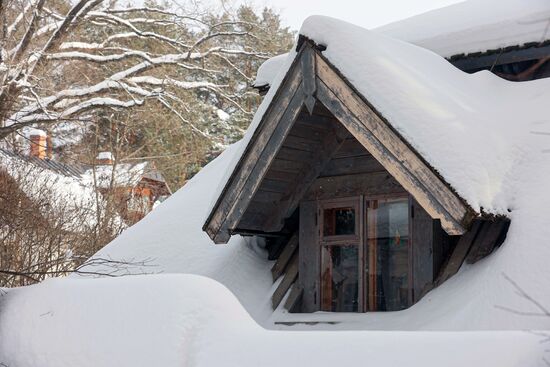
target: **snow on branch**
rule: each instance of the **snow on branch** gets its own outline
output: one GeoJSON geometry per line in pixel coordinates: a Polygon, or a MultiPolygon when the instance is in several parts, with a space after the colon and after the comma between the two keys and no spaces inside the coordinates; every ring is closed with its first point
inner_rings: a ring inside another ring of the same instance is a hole
{"type": "Polygon", "coordinates": [[[111,4],[103,0],[76,0],[64,15],[47,0],[22,0],[21,9],[11,17],[12,23],[7,26],[7,44],[1,45],[0,74],[0,140],[23,126],[41,122],[53,122],[69,118],[77,119],[80,114],[92,109],[111,108],[123,109],[142,105],[151,99],[157,100],[194,131],[204,136],[209,136],[203,130],[192,124],[183,115],[195,109],[187,107],[188,101],[180,100],[182,91],[197,91],[197,103],[214,103],[219,108],[250,114],[250,95],[245,88],[254,77],[252,73],[261,61],[274,55],[246,46],[247,42],[258,43],[259,37],[253,32],[265,29],[261,24],[240,19],[236,16],[222,17],[213,14],[168,10],[153,6],[108,9],[111,4]],[[75,83],[75,75],[84,76],[75,83]],[[182,101],[172,104],[168,99],[182,101]]]}

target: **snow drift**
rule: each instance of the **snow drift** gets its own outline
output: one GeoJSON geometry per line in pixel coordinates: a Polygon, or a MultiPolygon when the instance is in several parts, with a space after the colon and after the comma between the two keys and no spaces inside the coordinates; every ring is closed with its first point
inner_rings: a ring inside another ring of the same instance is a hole
{"type": "Polygon", "coordinates": [[[543,365],[544,350],[539,336],[525,332],[469,332],[461,333],[439,332],[318,332],[268,331],[257,325],[228,290],[220,284],[208,278],[190,275],[150,275],[88,280],[64,279],[48,280],[42,284],[9,291],[11,296],[0,304],[3,310],[0,319],[0,361],[9,366],[46,367],[119,367],[160,366],[164,367],[209,366],[239,367],[254,366],[302,366],[306,365],[329,366],[365,361],[378,367],[404,365],[413,367],[464,366],[534,367],[543,365]]]}

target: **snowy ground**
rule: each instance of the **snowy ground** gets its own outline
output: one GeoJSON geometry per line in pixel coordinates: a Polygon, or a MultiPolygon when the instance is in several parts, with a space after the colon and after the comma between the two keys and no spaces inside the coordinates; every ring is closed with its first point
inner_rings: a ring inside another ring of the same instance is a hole
{"type": "Polygon", "coordinates": [[[519,331],[499,332],[377,332],[373,331],[323,332],[269,331],[256,324],[229,290],[211,279],[190,275],[150,275],[88,280],[72,279],[49,280],[40,285],[10,291],[9,301],[1,302],[0,354],[2,363],[7,366],[50,367],[118,367],[161,366],[165,367],[204,366],[331,366],[361,362],[378,367],[389,366],[449,367],[478,366],[517,367],[543,366],[545,354],[541,335],[519,331]]]}

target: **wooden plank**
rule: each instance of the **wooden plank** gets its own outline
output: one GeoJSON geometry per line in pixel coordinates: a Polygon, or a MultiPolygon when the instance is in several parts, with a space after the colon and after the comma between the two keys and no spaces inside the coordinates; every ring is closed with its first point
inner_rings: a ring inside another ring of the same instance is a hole
{"type": "Polygon", "coordinates": [[[286,129],[299,113],[304,97],[301,88],[301,70],[294,62],[273,100],[270,107],[263,117],[257,129],[254,133],[239,162],[233,172],[217,202],[205,224],[204,228],[215,243],[225,243],[230,239],[229,226],[235,224],[235,209],[236,203],[241,196],[250,197],[256,187],[248,180],[254,171],[256,180],[265,173],[262,167],[267,168],[279,147],[278,140],[286,135],[286,129]],[[279,124],[282,119],[286,120],[287,124],[279,124]],[[271,149],[263,150],[269,145],[271,149]],[[247,182],[249,187],[245,188],[247,182]]]}
{"type": "Polygon", "coordinates": [[[451,63],[458,68],[464,71],[476,71],[482,68],[486,68],[495,65],[499,65],[520,62],[530,60],[537,60],[547,56],[550,54],[550,45],[546,46],[540,47],[532,47],[504,52],[500,52],[496,51],[490,54],[475,56],[466,56],[460,59],[450,60],[451,63]]]}
{"type": "Polygon", "coordinates": [[[270,168],[264,177],[264,178],[269,179],[282,181],[289,182],[293,182],[295,179],[296,174],[291,172],[281,171],[276,170],[271,167],[270,168]]]}
{"type": "Polygon", "coordinates": [[[310,115],[306,113],[301,113],[296,121],[296,125],[297,125],[321,131],[325,131],[331,128],[332,124],[337,120],[333,117],[329,117],[317,115],[316,114],[310,115]]]}
{"type": "Polygon", "coordinates": [[[293,160],[285,160],[277,158],[275,158],[272,162],[270,168],[271,168],[276,171],[280,171],[296,173],[300,173],[303,169],[306,163],[302,162],[293,160]]]}
{"type": "Polygon", "coordinates": [[[244,215],[243,215],[239,224],[240,229],[253,230],[260,231],[264,231],[264,225],[269,219],[268,213],[272,211],[273,204],[269,203],[252,201],[251,202],[248,209],[244,215]]]}
{"type": "Polygon", "coordinates": [[[469,264],[473,264],[490,254],[497,245],[499,238],[501,238],[503,231],[507,229],[507,224],[506,220],[497,220],[495,221],[485,221],[478,235],[475,239],[469,252],[466,258],[466,262],[469,264]]]}
{"type": "Polygon", "coordinates": [[[295,253],[298,246],[298,240],[299,234],[297,233],[290,238],[288,242],[285,246],[279,257],[274,265],[271,270],[273,281],[276,281],[284,272],[290,260],[295,253]]]}
{"type": "Polygon", "coordinates": [[[314,129],[304,125],[299,124],[295,124],[289,134],[289,136],[294,136],[318,143],[320,143],[325,135],[327,131],[326,129],[321,130],[319,129],[314,129]]]}
{"type": "Polygon", "coordinates": [[[285,303],[284,308],[290,312],[291,313],[295,313],[300,312],[300,306],[303,295],[303,289],[295,283],[292,287],[292,288],[288,297],[285,303]]]}
{"type": "MultiPolygon", "coordinates": [[[[466,209],[460,201],[457,207],[449,208],[445,205],[454,205],[447,203],[443,203],[433,196],[431,190],[420,180],[415,172],[411,172],[404,163],[407,159],[405,144],[403,142],[397,155],[387,149],[388,142],[382,143],[365,125],[363,121],[366,117],[358,118],[325,84],[320,79],[317,94],[320,101],[329,106],[333,113],[385,168],[422,206],[432,217],[441,219],[443,228],[450,234],[462,234],[465,230],[463,222],[466,217],[466,209]],[[457,210],[464,214],[458,216],[457,210]]],[[[420,161],[417,157],[414,161],[414,165],[420,165],[420,161]]],[[[449,191],[445,195],[455,195],[449,191]]],[[[364,109],[369,107],[363,104],[364,109]]],[[[440,197],[442,193],[437,195],[440,197]]]]}
{"type": "Polygon", "coordinates": [[[258,190],[260,190],[273,192],[284,193],[288,190],[289,183],[290,182],[281,180],[275,179],[267,178],[267,174],[258,190]]]}
{"type": "Polygon", "coordinates": [[[313,157],[315,153],[310,151],[302,150],[290,147],[283,145],[277,154],[276,159],[288,160],[292,160],[304,162],[308,162],[313,157]]]}
{"type": "Polygon", "coordinates": [[[356,94],[322,57],[318,55],[317,63],[318,67],[318,82],[317,95],[319,100],[324,104],[336,115],[335,110],[339,113],[338,118],[347,126],[350,131],[385,168],[408,190],[432,217],[441,219],[443,228],[450,234],[462,234],[475,215],[430,168],[422,160],[381,117],[356,94]]]}
{"type": "Polygon", "coordinates": [[[384,172],[375,172],[373,173],[367,173],[352,175],[348,175],[318,178],[313,182],[304,196],[303,200],[322,200],[326,199],[347,197],[360,195],[375,196],[390,194],[395,194],[406,193],[406,190],[399,184],[395,178],[388,173],[384,172]]]}
{"type": "Polygon", "coordinates": [[[335,154],[332,158],[344,158],[360,156],[371,155],[360,142],[352,136],[350,136],[335,154]]]}
{"type": "Polygon", "coordinates": [[[289,135],[284,143],[284,147],[287,147],[299,150],[310,152],[316,152],[319,148],[320,143],[313,141],[309,139],[296,136],[291,136],[289,135]]]}
{"type": "Polygon", "coordinates": [[[302,300],[301,312],[314,312],[320,310],[319,301],[320,256],[320,247],[318,241],[317,214],[317,203],[314,201],[304,201],[300,203],[300,214],[299,245],[298,249],[299,259],[299,274],[298,285],[304,290],[302,300]]]}
{"type": "Polygon", "coordinates": [[[272,306],[274,310],[277,308],[287,292],[292,284],[294,283],[298,275],[298,256],[296,253],[292,258],[288,266],[288,268],[284,275],[283,279],[275,291],[272,296],[272,306]]]}
{"type": "Polygon", "coordinates": [[[284,194],[284,193],[269,191],[258,190],[254,195],[253,200],[257,202],[266,203],[279,203],[282,198],[283,198],[284,194]]]}
{"type": "Polygon", "coordinates": [[[441,284],[458,272],[464,261],[482,225],[482,220],[474,220],[473,224],[469,231],[462,235],[451,255],[446,265],[444,266],[442,271],[435,281],[435,285],[437,286],[441,284]]]}
{"type": "Polygon", "coordinates": [[[383,166],[371,155],[362,155],[364,156],[359,156],[343,158],[333,158],[329,161],[320,174],[320,177],[336,176],[340,175],[364,173],[377,172],[387,172],[383,166]]]}

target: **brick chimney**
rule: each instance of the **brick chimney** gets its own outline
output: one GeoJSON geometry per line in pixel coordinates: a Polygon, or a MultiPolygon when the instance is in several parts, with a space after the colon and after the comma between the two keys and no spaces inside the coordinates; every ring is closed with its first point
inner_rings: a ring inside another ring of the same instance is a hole
{"type": "Polygon", "coordinates": [[[114,163],[114,158],[112,153],[110,152],[99,152],[98,156],[96,158],[96,164],[101,165],[113,165],[114,163]]]}
{"type": "Polygon", "coordinates": [[[47,158],[48,154],[48,138],[47,133],[43,131],[38,129],[32,129],[29,135],[30,144],[29,151],[30,156],[41,159],[47,158]]]}

